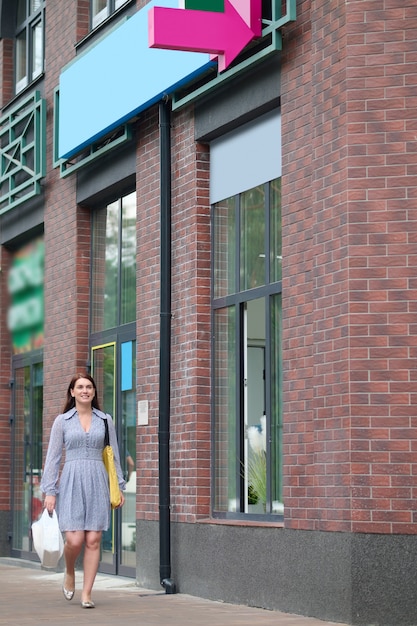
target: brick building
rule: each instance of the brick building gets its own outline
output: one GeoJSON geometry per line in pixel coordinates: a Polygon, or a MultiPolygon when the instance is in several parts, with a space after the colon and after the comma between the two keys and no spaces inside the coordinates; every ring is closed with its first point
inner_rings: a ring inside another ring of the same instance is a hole
{"type": "Polygon", "coordinates": [[[359,625],[410,626],[417,621],[413,570],[416,558],[417,419],[415,415],[417,336],[417,220],[413,212],[417,201],[417,8],[412,0],[262,1],[262,30],[257,31],[255,0],[212,1],[142,0],[4,0],[0,4],[0,126],[1,148],[0,197],[0,450],[5,463],[0,482],[0,554],[35,560],[29,527],[40,511],[39,478],[53,418],[60,412],[70,377],[78,370],[93,372],[104,408],[115,418],[128,483],[126,503],[103,538],[101,571],[130,576],[144,586],[314,616],[359,625]],[[230,63],[225,54],[148,48],[148,18],[154,8],[202,11],[201,37],[206,23],[220,24],[232,4],[253,34],[230,63]]]}

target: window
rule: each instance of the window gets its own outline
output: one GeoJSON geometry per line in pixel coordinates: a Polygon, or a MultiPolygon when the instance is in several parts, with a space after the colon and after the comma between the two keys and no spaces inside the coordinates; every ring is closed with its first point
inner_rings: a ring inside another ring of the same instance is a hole
{"type": "Polygon", "coordinates": [[[93,261],[92,284],[92,333],[98,332],[135,321],[136,317],[136,194],[134,192],[106,206],[102,209],[95,211],[93,215],[93,261]]]}
{"type": "Polygon", "coordinates": [[[214,515],[235,517],[240,514],[275,515],[283,513],[282,495],[281,446],[281,259],[281,178],[277,179],[213,204],[214,248],[213,252],[214,398],[214,515]]]}
{"type": "Polygon", "coordinates": [[[92,28],[95,28],[101,23],[109,16],[129,0],[91,0],[91,18],[92,28]]]}
{"type": "Polygon", "coordinates": [[[112,515],[110,528],[103,534],[101,552],[101,566],[109,573],[133,576],[136,563],[136,543],[135,538],[136,520],[136,477],[135,470],[136,448],[136,213],[136,193],[134,192],[119,198],[92,213],[92,275],[90,296],[92,314],[90,339],[91,357],[91,370],[99,389],[102,408],[111,414],[116,426],[123,470],[127,481],[126,500],[123,509],[112,515]]]}
{"type": "Polygon", "coordinates": [[[17,0],[16,17],[15,52],[15,91],[18,93],[38,77],[42,74],[44,66],[44,24],[45,0],[17,0]]]}

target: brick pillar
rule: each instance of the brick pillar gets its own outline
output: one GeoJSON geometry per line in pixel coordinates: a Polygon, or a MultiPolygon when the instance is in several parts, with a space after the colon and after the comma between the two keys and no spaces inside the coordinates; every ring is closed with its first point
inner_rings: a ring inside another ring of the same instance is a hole
{"type": "MultiPolygon", "coordinates": [[[[53,168],[51,156],[53,152],[53,116],[49,113],[47,141],[48,169],[45,183],[45,314],[44,381],[44,421],[46,429],[45,442],[47,442],[47,424],[61,411],[69,381],[74,373],[79,370],[84,371],[88,357],[88,330],[90,263],[90,212],[76,205],[76,175],[61,179],[57,168],[53,168]]],[[[49,3],[46,7],[46,21],[48,26],[46,35],[46,57],[45,92],[48,96],[48,112],[53,110],[53,90],[58,85],[61,67],[75,57],[74,44],[79,33],[85,31],[86,21],[86,2],[61,4],[49,3]]]]}
{"type": "Polygon", "coordinates": [[[414,136],[416,67],[415,56],[416,7],[395,7],[388,0],[376,5],[359,1],[329,3],[324,1],[299,4],[297,21],[285,32],[282,71],[284,276],[283,283],[284,329],[284,449],[286,526],[293,528],[392,533],[416,533],[414,511],[416,422],[414,416],[415,346],[417,341],[415,321],[416,283],[415,229],[416,155],[414,136]]]}

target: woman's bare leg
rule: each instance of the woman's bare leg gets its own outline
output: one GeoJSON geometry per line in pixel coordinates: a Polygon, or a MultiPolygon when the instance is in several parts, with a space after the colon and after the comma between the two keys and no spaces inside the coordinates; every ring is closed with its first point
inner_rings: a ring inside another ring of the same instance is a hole
{"type": "Polygon", "coordinates": [[[75,566],[76,560],[80,553],[84,542],[84,531],[66,531],[65,536],[65,540],[64,553],[66,573],[65,575],[64,586],[67,591],[73,591],[75,588],[75,566]]]}
{"type": "Polygon", "coordinates": [[[98,568],[100,557],[100,548],[102,532],[100,531],[85,531],[84,567],[84,580],[81,601],[86,602],[91,601],[91,594],[98,568]]]}

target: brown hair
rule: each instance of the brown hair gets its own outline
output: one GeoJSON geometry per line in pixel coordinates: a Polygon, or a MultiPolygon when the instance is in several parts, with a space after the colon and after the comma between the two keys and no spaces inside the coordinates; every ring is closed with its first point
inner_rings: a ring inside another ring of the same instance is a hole
{"type": "Polygon", "coordinates": [[[86,373],[78,373],[74,375],[68,387],[66,400],[64,405],[63,412],[64,413],[71,409],[75,407],[75,399],[70,392],[74,389],[76,382],[80,379],[85,378],[91,382],[95,391],[94,397],[92,401],[92,407],[100,410],[99,402],[97,396],[97,389],[96,384],[92,376],[86,373]]]}

